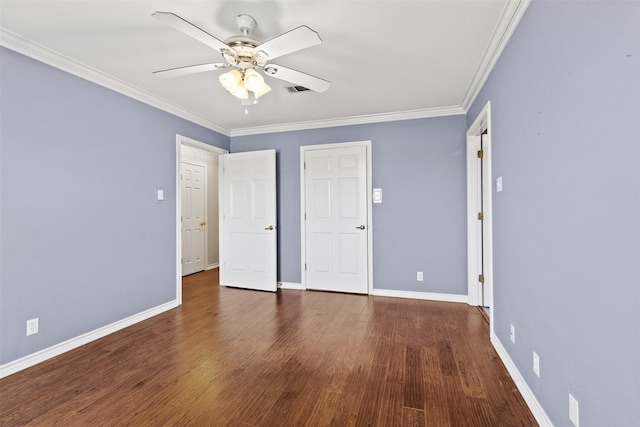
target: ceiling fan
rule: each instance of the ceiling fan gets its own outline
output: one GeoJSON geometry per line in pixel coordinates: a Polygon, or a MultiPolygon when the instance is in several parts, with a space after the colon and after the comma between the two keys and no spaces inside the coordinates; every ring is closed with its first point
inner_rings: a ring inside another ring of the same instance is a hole
{"type": "Polygon", "coordinates": [[[252,103],[256,103],[258,98],[271,90],[258,70],[268,75],[320,93],[326,91],[330,85],[329,81],[270,62],[273,59],[322,43],[318,33],[303,25],[264,42],[255,39],[250,34],[257,24],[253,17],[243,14],[236,16],[236,23],[241,34],[230,37],[222,41],[173,13],[167,12],[154,12],[151,17],[172,27],[220,52],[226,62],[218,62],[187,66],[158,71],[152,74],[162,77],[174,77],[208,71],[232,68],[232,70],[219,76],[220,83],[232,94],[243,101],[243,105],[249,103],[249,91],[254,95],[252,103]]]}

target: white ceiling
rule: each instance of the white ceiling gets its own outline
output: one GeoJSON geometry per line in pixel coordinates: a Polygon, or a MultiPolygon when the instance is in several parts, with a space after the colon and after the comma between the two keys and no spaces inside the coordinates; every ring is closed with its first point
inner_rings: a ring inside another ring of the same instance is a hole
{"type": "Polygon", "coordinates": [[[528,0],[460,0],[330,1],[302,0],[188,1],[0,0],[0,44],[66,70],[228,135],[237,135],[272,131],[464,113],[469,106],[527,6],[528,0]],[[251,35],[264,41],[303,24],[320,33],[322,44],[279,58],[273,62],[331,81],[331,88],[323,93],[307,92],[290,95],[284,88],[288,83],[269,77],[265,79],[273,89],[245,114],[244,107],[219,84],[217,77],[223,71],[212,71],[170,79],[153,76],[151,71],[209,62],[224,62],[217,51],[150,17],[155,10],[173,12],[222,40],[238,33],[234,19],[236,15],[243,13],[253,16],[259,24],[251,35]]]}

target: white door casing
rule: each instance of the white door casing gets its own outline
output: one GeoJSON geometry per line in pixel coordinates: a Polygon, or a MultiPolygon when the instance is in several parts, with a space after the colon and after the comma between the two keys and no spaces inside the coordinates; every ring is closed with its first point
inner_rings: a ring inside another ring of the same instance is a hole
{"type": "Polygon", "coordinates": [[[490,234],[492,229],[492,218],[490,204],[492,199],[491,195],[492,189],[491,175],[489,171],[491,152],[490,136],[488,131],[480,135],[481,141],[481,149],[483,153],[480,163],[480,169],[479,173],[480,179],[479,193],[481,202],[480,207],[483,217],[482,221],[478,221],[480,241],[480,251],[481,271],[484,278],[481,287],[481,293],[480,304],[485,307],[491,307],[493,300],[493,277],[492,270],[489,266],[491,242],[490,234]],[[485,216],[488,210],[488,218],[485,216]]]}
{"type": "Polygon", "coordinates": [[[355,293],[369,293],[370,289],[370,202],[368,195],[370,189],[368,159],[369,144],[336,144],[301,148],[301,158],[303,162],[303,208],[303,287],[311,289],[355,293]]]}
{"type": "Polygon", "coordinates": [[[227,154],[219,157],[220,163],[219,171],[220,175],[220,285],[275,292],[277,291],[277,245],[276,202],[276,169],[275,150],[227,154]]]}
{"type": "Polygon", "coordinates": [[[490,317],[493,318],[493,267],[492,234],[492,203],[491,136],[490,102],[483,109],[469,129],[467,135],[467,214],[468,292],[468,305],[483,305],[490,308],[490,317]],[[477,154],[481,147],[483,152],[482,160],[479,159],[477,154]],[[484,277],[484,284],[478,279],[481,273],[484,277]],[[477,216],[481,211],[482,219],[477,216]]]}
{"type": "Polygon", "coordinates": [[[187,162],[182,162],[180,174],[181,184],[181,205],[182,213],[181,217],[182,243],[182,276],[205,270],[206,264],[206,236],[205,232],[206,220],[206,165],[187,162]]]}

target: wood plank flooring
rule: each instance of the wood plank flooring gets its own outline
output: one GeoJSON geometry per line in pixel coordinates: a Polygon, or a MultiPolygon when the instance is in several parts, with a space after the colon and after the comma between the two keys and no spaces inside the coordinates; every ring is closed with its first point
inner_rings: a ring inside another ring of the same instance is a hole
{"type": "Polygon", "coordinates": [[[12,426],[316,426],[537,426],[535,420],[489,341],[489,326],[477,308],[461,304],[283,289],[274,294],[218,286],[217,269],[184,278],[183,305],[16,374],[0,380],[0,425],[12,426]]]}

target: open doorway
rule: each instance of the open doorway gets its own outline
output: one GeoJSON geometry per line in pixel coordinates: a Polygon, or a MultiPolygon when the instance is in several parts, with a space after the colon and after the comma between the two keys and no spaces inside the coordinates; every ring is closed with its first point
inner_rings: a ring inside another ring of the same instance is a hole
{"type": "Polygon", "coordinates": [[[182,301],[182,278],[183,274],[189,274],[218,267],[219,257],[218,180],[218,156],[229,152],[226,150],[197,141],[177,134],[176,139],[176,179],[177,207],[176,211],[177,221],[177,251],[177,270],[176,299],[180,305],[182,301]],[[192,200],[196,195],[200,202],[192,200]],[[194,251],[193,247],[200,248],[194,251]]]}

